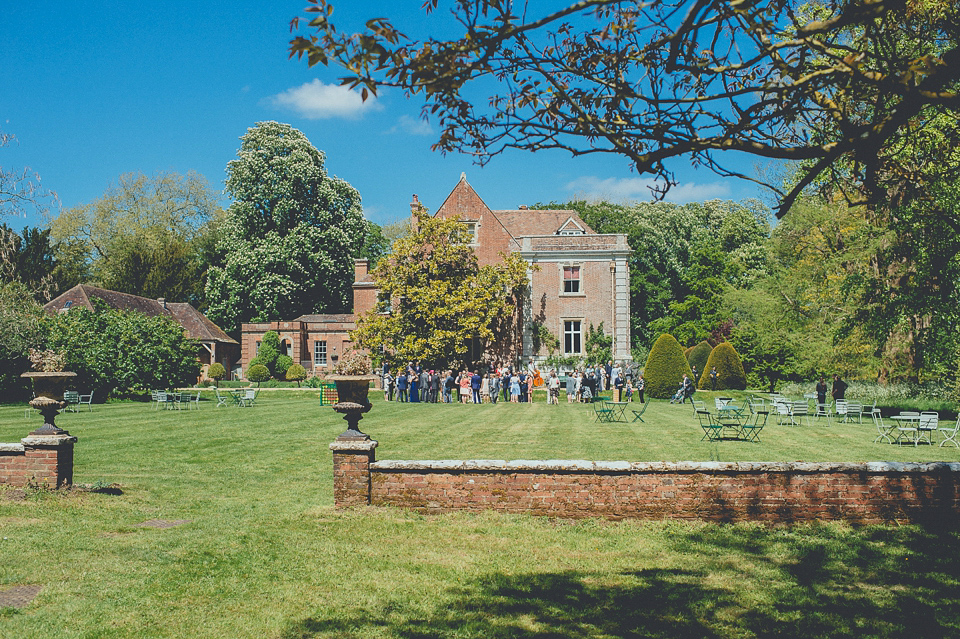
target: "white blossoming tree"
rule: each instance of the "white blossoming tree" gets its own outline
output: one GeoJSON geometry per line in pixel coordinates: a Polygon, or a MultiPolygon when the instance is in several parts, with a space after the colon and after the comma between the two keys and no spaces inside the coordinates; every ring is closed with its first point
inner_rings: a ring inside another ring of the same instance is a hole
{"type": "Polygon", "coordinates": [[[209,268],[206,289],[210,317],[228,330],[238,331],[242,322],[290,319],[306,313],[343,313],[349,309],[354,257],[363,245],[366,231],[359,193],[344,180],[328,176],[324,164],[325,155],[311,144],[305,135],[287,124],[261,121],[243,136],[237,159],[228,163],[226,189],[235,201],[231,204],[218,246],[218,262],[209,268]]]}

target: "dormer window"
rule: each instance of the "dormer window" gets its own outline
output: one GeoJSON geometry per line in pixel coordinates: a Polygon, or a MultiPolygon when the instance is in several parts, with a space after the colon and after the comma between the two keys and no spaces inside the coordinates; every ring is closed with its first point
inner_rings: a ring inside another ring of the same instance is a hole
{"type": "Polygon", "coordinates": [[[585,235],[585,230],[573,217],[569,217],[557,231],[556,234],[562,236],[585,235]]]}

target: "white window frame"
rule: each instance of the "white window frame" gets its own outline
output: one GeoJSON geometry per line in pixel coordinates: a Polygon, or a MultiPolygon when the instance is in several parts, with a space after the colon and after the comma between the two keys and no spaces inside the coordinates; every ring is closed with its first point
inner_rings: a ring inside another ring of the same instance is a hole
{"type": "Polygon", "coordinates": [[[584,340],[583,329],[583,318],[568,318],[562,320],[563,334],[563,347],[564,355],[583,355],[584,340]],[[567,347],[574,347],[578,347],[578,351],[567,347]]]}
{"type": "Polygon", "coordinates": [[[565,264],[561,266],[561,295],[584,295],[583,286],[583,263],[575,263],[573,264],[565,264]],[[577,279],[568,279],[566,276],[568,269],[577,269],[577,279]],[[576,284],[576,290],[567,290],[567,283],[576,284]]]}
{"type": "Polygon", "coordinates": [[[324,367],[328,365],[328,353],[326,340],[314,340],[314,367],[322,366],[324,367]]]}

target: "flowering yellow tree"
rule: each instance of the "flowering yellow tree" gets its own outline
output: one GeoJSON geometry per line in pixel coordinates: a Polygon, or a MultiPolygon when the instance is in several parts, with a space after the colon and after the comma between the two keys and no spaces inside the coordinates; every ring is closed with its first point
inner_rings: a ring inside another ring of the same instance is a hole
{"type": "Polygon", "coordinates": [[[394,243],[390,257],[381,261],[372,273],[383,297],[389,296],[391,308],[377,307],[358,319],[358,327],[351,335],[356,344],[375,353],[384,353],[400,361],[421,360],[440,366],[468,360],[468,345],[475,339],[484,351],[516,330],[515,311],[528,284],[525,262],[517,255],[504,256],[500,265],[479,266],[475,253],[469,245],[468,229],[458,221],[430,217],[423,208],[414,214],[415,230],[394,243]]]}

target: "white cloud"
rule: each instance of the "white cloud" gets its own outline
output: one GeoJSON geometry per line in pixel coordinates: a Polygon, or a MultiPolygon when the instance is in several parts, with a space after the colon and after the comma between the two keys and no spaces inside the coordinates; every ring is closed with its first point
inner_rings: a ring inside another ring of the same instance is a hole
{"type": "MultiPolygon", "coordinates": [[[[581,176],[568,183],[565,188],[579,197],[590,199],[600,199],[616,202],[624,202],[638,200],[650,200],[655,196],[651,189],[656,183],[654,179],[637,177],[629,178],[608,178],[602,179],[595,176],[581,176]]],[[[672,202],[682,203],[729,197],[731,192],[727,182],[691,183],[680,183],[670,189],[665,199],[672,202]]]]}
{"type": "Polygon", "coordinates": [[[270,100],[275,106],[290,109],[309,119],[344,118],[360,118],[364,112],[382,109],[373,96],[363,101],[359,93],[342,86],[324,84],[318,78],[310,82],[287,90],[270,98],[270,100]]]}
{"type": "Polygon", "coordinates": [[[397,124],[386,132],[390,134],[401,132],[413,135],[428,136],[434,133],[433,127],[426,120],[420,119],[416,119],[407,115],[401,115],[397,124]]]}

